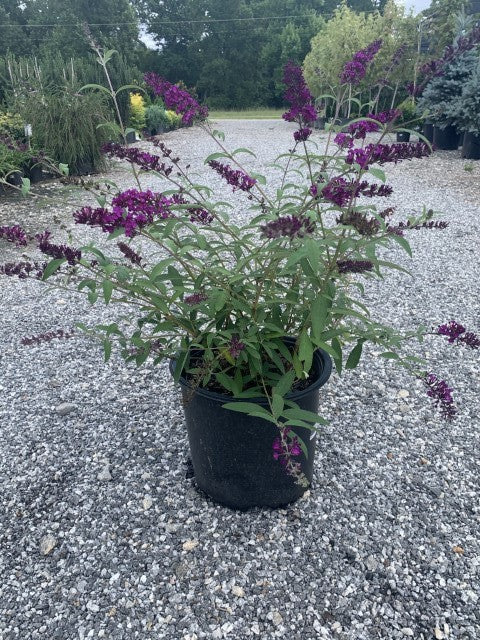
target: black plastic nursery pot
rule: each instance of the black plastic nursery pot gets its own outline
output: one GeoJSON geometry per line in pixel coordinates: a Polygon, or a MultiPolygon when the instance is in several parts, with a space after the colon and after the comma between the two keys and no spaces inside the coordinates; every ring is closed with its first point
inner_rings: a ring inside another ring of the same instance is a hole
{"type": "Polygon", "coordinates": [[[317,118],[314,124],[314,129],[321,130],[325,130],[326,118],[322,117],[319,118],[317,118]]]}
{"type": "Polygon", "coordinates": [[[473,133],[469,132],[465,132],[463,140],[462,151],[462,157],[468,159],[480,160],[480,135],[473,133]]]}
{"type": "MultiPolygon", "coordinates": [[[[192,462],[197,486],[215,501],[231,508],[243,510],[253,507],[277,508],[295,501],[302,496],[307,489],[296,484],[294,479],[288,475],[280,462],[273,457],[273,443],[279,432],[275,425],[265,420],[223,408],[223,404],[234,401],[233,397],[198,388],[194,389],[183,375],[180,382],[192,462]]],[[[332,368],[331,356],[321,350],[317,350],[314,355],[312,370],[313,383],[304,390],[289,394],[287,398],[297,403],[302,409],[317,412],[319,401],[319,390],[329,379],[332,368]]],[[[308,452],[308,458],[302,453],[293,460],[300,464],[308,481],[312,482],[316,439],[315,433],[304,427],[294,427],[293,431],[304,441],[308,452]]],[[[247,399],[263,407],[267,407],[267,399],[247,399]]],[[[170,362],[170,372],[174,375],[176,360],[170,362]]],[[[284,341],[293,346],[295,339],[289,338],[284,341]]]]}
{"type": "Polygon", "coordinates": [[[136,134],[134,131],[130,131],[126,133],[126,140],[127,144],[135,143],[136,141],[136,134]]]}
{"type": "Polygon", "coordinates": [[[396,137],[397,142],[409,142],[410,140],[410,133],[408,132],[397,132],[396,137]]]}
{"type": "Polygon", "coordinates": [[[431,123],[427,123],[427,122],[423,124],[423,127],[422,132],[424,137],[431,143],[433,143],[434,133],[434,125],[431,123]]]}
{"type": "Polygon", "coordinates": [[[44,176],[42,166],[38,164],[34,165],[28,169],[28,176],[32,184],[40,182],[43,178],[44,176]]]}
{"type": "Polygon", "coordinates": [[[454,126],[450,125],[442,129],[434,125],[433,143],[438,150],[454,150],[458,149],[459,143],[459,137],[457,132],[454,126]]]}

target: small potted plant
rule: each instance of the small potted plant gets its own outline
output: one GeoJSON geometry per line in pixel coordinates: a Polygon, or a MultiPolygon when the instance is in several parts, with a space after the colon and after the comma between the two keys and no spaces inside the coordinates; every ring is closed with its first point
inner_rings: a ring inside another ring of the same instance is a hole
{"type": "MultiPolygon", "coordinates": [[[[423,327],[402,333],[373,319],[362,293],[372,279],[382,279],[385,270],[400,268],[384,255],[391,244],[411,252],[406,233],[418,228],[444,228],[426,208],[405,221],[393,223],[391,205],[375,205],[393,193],[380,166],[430,156],[432,148],[423,142],[390,145],[386,140],[399,111],[393,110],[351,122],[346,132],[330,134],[325,152],[310,141],[316,110],[300,68],[291,63],[285,67],[286,100],[290,105],[283,118],[294,125],[291,149],[276,160],[283,168],[278,183],[266,189],[266,178],[243,164],[250,154],[246,149],[227,150],[222,133],[202,124],[219,149],[204,160],[215,178],[238,195],[251,210],[244,223],[232,217],[228,203],[213,197],[212,190],[189,174],[188,158],[183,162],[162,141],[154,141],[151,152],[111,142],[104,147],[105,154],[131,164],[137,187],[125,191],[93,188],[99,206],[83,206],[73,214],[75,223],[95,228],[110,238],[111,251],[92,244],[80,247],[56,244],[49,231],[35,235],[37,248],[52,260],[44,265],[23,262],[0,266],[0,273],[25,277],[29,275],[83,291],[91,302],[126,304],[132,320],[132,330],[119,323],[102,324],[92,330],[100,335],[107,360],[115,343],[125,359],[140,365],[150,358],[157,364],[169,359],[174,380],[180,383],[196,484],[219,503],[242,509],[254,506],[277,507],[298,499],[312,482],[316,441],[325,420],[318,412],[319,392],[330,376],[332,361],[338,373],[357,367],[366,343],[422,380],[426,393],[447,419],[455,417],[452,389],[408,351],[408,340],[420,340],[432,330],[423,327]],[[157,191],[141,186],[145,172],[150,186],[155,175],[170,184],[169,190],[157,191]],[[378,136],[374,143],[366,139],[366,133],[378,136]]],[[[177,111],[185,125],[206,118],[206,110],[184,91],[151,73],[145,78],[169,109],[177,111]]],[[[480,347],[480,339],[458,323],[450,322],[432,331],[438,336],[474,349],[480,347]]],[[[18,225],[0,229],[0,236],[24,247],[30,240],[18,225]]]]}
{"type": "Polygon", "coordinates": [[[161,104],[153,104],[147,107],[145,112],[146,128],[148,135],[157,135],[167,131],[170,125],[170,120],[164,108],[161,104]]]}
{"type": "Polygon", "coordinates": [[[398,107],[400,114],[398,118],[395,122],[396,126],[407,130],[398,130],[396,136],[397,142],[409,142],[411,134],[409,130],[418,123],[417,110],[413,98],[409,97],[401,103],[398,107]]]}

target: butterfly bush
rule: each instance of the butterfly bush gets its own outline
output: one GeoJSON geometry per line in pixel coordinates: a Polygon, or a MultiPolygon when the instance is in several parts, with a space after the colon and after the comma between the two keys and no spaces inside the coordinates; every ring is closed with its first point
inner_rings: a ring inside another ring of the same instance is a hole
{"type": "MultiPolygon", "coordinates": [[[[131,316],[131,330],[125,324],[100,325],[94,330],[102,339],[107,359],[115,342],[124,358],[140,365],[150,357],[156,364],[169,357],[180,358],[175,376],[185,375],[196,387],[222,389],[225,396],[236,398],[238,410],[251,411],[247,398],[265,398],[269,409],[254,409],[279,428],[270,453],[294,480],[305,487],[308,482],[302,470],[305,447],[297,430],[301,426],[317,432],[324,419],[315,413],[301,411],[288,394],[307,385],[315,351],[320,348],[332,356],[337,372],[357,367],[365,343],[371,343],[380,354],[407,369],[422,382],[434,408],[445,418],[454,419],[456,412],[453,389],[408,350],[409,341],[439,338],[451,345],[478,350],[480,341],[475,333],[453,319],[433,329],[422,328],[403,332],[377,321],[369,311],[362,293],[372,279],[382,280],[389,269],[399,268],[386,254],[396,245],[410,256],[409,233],[442,230],[448,225],[424,207],[405,220],[393,220],[396,206],[381,204],[396,195],[381,167],[429,157],[433,149],[426,143],[394,144],[388,140],[399,114],[395,109],[378,114],[370,113],[341,129],[328,132],[325,150],[318,147],[309,125],[317,119],[313,99],[299,67],[288,62],[284,75],[288,108],[283,119],[295,125],[290,146],[275,162],[278,180],[272,184],[245,163],[254,154],[246,149],[227,150],[224,135],[204,120],[207,111],[187,92],[152,74],[145,76],[149,85],[190,124],[195,118],[219,149],[204,160],[217,189],[198,183],[198,177],[191,174],[188,158],[179,158],[161,141],[153,141],[151,152],[114,143],[105,144],[104,154],[129,165],[136,185],[124,191],[102,182],[91,189],[98,206],[85,205],[73,213],[74,224],[91,227],[108,236],[110,251],[92,244],[77,246],[55,242],[49,230],[32,237],[21,226],[0,227],[0,241],[16,244],[23,252],[27,244],[49,259],[47,263],[35,258],[0,265],[0,275],[40,279],[78,288],[92,303],[125,304],[124,317],[131,316]],[[224,187],[248,214],[243,222],[233,218],[227,201],[216,193],[224,187]],[[295,344],[288,349],[284,337],[295,337],[295,344]],[[148,174],[148,188],[142,184],[144,173],[148,174]],[[188,357],[193,352],[201,354],[201,359],[188,357]]],[[[356,54],[343,70],[342,80],[353,85],[363,78],[382,43],[378,41],[356,54]]],[[[28,341],[37,345],[64,334],[50,334],[28,341]]]]}

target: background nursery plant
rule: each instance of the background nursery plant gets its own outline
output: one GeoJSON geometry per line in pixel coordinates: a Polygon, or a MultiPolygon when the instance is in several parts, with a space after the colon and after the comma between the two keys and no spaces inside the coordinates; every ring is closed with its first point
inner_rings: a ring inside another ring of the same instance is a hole
{"type": "MultiPolygon", "coordinates": [[[[312,366],[319,351],[332,357],[338,372],[358,366],[365,342],[379,346],[382,358],[393,359],[423,381],[427,393],[444,417],[452,420],[456,411],[450,386],[427,370],[424,362],[408,354],[405,344],[432,332],[454,343],[477,349],[480,339],[454,320],[434,329],[423,327],[404,334],[373,320],[362,296],[370,279],[380,279],[387,270],[404,268],[388,260],[386,250],[393,242],[412,255],[406,234],[418,228],[443,228],[445,224],[433,220],[433,212],[426,209],[400,223],[392,224],[393,206],[374,204],[393,195],[381,166],[431,155],[431,147],[423,142],[400,144],[387,142],[400,112],[394,109],[354,121],[339,131],[330,131],[324,152],[310,138],[317,113],[300,68],[290,63],[285,68],[286,99],[291,105],[283,118],[297,124],[292,147],[275,161],[281,176],[273,188],[262,175],[249,171],[242,160],[252,154],[245,148],[227,151],[222,133],[202,124],[220,148],[204,161],[240,197],[247,198],[250,214],[244,222],[235,221],[226,202],[216,200],[211,188],[196,183],[188,170],[188,159],[179,159],[160,141],[155,141],[155,154],[111,142],[104,146],[105,155],[129,162],[136,182],[135,188],[111,193],[112,189],[96,190],[98,207],[86,206],[74,212],[75,223],[97,228],[116,244],[116,252],[108,253],[94,244],[78,247],[55,244],[48,230],[33,239],[42,253],[53,259],[47,264],[25,262],[1,267],[0,272],[21,277],[33,276],[83,290],[92,304],[98,302],[127,304],[131,319],[130,329],[119,322],[95,327],[102,336],[107,359],[116,340],[125,359],[141,365],[150,355],[157,364],[169,357],[175,359],[174,376],[194,393],[199,390],[223,395],[222,409],[247,415],[262,425],[273,425],[275,434],[263,456],[275,462],[303,492],[312,479],[305,434],[316,435],[323,420],[316,412],[300,408],[291,396],[315,383],[312,366]],[[142,188],[145,173],[158,178],[162,191],[142,188]]],[[[185,91],[151,73],[145,79],[168,108],[181,115],[184,125],[206,118],[206,110],[185,91]]],[[[361,79],[382,44],[377,40],[346,64],[339,79],[346,88],[361,79]]],[[[25,247],[30,240],[19,226],[0,229],[0,236],[25,247]]],[[[247,454],[256,450],[256,439],[245,443],[247,454]]]]}

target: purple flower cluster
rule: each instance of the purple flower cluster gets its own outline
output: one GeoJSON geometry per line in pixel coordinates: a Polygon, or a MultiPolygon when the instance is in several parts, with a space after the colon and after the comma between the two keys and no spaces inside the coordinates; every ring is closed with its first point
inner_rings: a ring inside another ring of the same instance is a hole
{"type": "Polygon", "coordinates": [[[168,198],[162,194],[149,191],[141,191],[130,189],[115,196],[112,200],[112,210],[97,208],[85,207],[74,213],[75,223],[101,227],[102,231],[110,233],[120,228],[124,228],[126,236],[132,237],[142,228],[158,219],[166,219],[174,216],[170,209],[172,205],[185,203],[178,194],[168,198]]]}
{"type": "Polygon", "coordinates": [[[123,255],[133,264],[140,266],[142,266],[142,260],[141,256],[134,251],[130,246],[122,242],[117,242],[117,246],[123,255]]]}
{"type": "Polygon", "coordinates": [[[80,261],[82,256],[80,250],[64,245],[59,245],[51,243],[50,240],[51,232],[46,231],[41,234],[37,234],[35,237],[37,241],[37,246],[42,253],[56,259],[65,259],[71,266],[80,261]]]}
{"type": "Polygon", "coordinates": [[[464,326],[452,320],[446,324],[439,325],[437,329],[437,334],[442,335],[447,337],[449,343],[461,343],[465,344],[471,348],[476,349],[480,347],[480,338],[474,332],[467,332],[464,326]]]}
{"type": "Polygon", "coordinates": [[[355,139],[365,139],[367,133],[373,132],[377,132],[379,129],[379,124],[370,120],[360,120],[349,125],[348,129],[348,133],[355,139]]]}
{"type": "Polygon", "coordinates": [[[183,301],[187,304],[191,306],[194,306],[201,303],[208,299],[208,296],[202,293],[193,293],[193,294],[186,296],[183,301]]]}
{"type": "Polygon", "coordinates": [[[302,238],[309,234],[313,233],[315,226],[311,220],[305,217],[297,216],[290,216],[280,217],[261,226],[261,232],[264,237],[272,239],[283,237],[288,237],[291,239],[298,238],[302,238]]]}
{"type": "Polygon", "coordinates": [[[380,39],[373,42],[367,47],[357,52],[350,61],[346,63],[341,74],[340,78],[341,84],[346,84],[357,85],[365,77],[368,68],[382,46],[383,41],[380,39]]]}
{"type": "Polygon", "coordinates": [[[140,149],[126,146],[113,142],[109,142],[102,146],[102,152],[109,157],[113,157],[126,160],[131,163],[138,165],[143,171],[155,171],[167,177],[172,173],[173,167],[166,165],[159,156],[151,154],[140,149]]]}
{"type": "Polygon", "coordinates": [[[15,276],[21,279],[26,279],[30,277],[34,277],[37,279],[41,279],[48,263],[26,262],[20,262],[18,263],[7,263],[3,265],[0,265],[0,274],[8,276],[15,276]]]}
{"type": "Polygon", "coordinates": [[[205,209],[201,207],[192,207],[187,210],[190,215],[190,221],[193,223],[206,224],[210,224],[214,220],[214,216],[210,212],[205,209]]]}
{"type": "Polygon", "coordinates": [[[360,235],[367,236],[373,236],[380,230],[380,224],[376,218],[369,218],[366,214],[354,211],[349,211],[347,212],[343,212],[341,216],[337,219],[337,223],[353,227],[360,235]]]}
{"type": "Polygon", "coordinates": [[[367,170],[370,164],[383,164],[391,162],[397,163],[403,160],[409,160],[415,158],[421,158],[430,156],[432,152],[431,146],[423,142],[416,143],[373,144],[368,144],[365,148],[353,149],[349,149],[347,155],[346,160],[347,164],[359,164],[362,169],[367,170]]]}
{"type": "Polygon", "coordinates": [[[312,129],[311,129],[307,127],[302,127],[294,132],[294,138],[296,142],[300,142],[305,141],[309,138],[312,133],[312,129]]]}
{"type": "Polygon", "coordinates": [[[155,94],[162,97],[166,107],[182,115],[182,122],[186,125],[191,125],[196,117],[205,120],[208,116],[208,111],[207,107],[201,105],[186,91],[162,78],[153,72],[149,72],[144,75],[144,80],[153,90],[155,94]]]}
{"type": "Polygon", "coordinates": [[[360,120],[349,125],[348,132],[352,137],[339,138],[339,141],[343,141],[338,146],[347,146],[351,147],[353,143],[352,139],[365,139],[367,133],[377,132],[379,129],[381,124],[385,125],[394,122],[402,113],[397,109],[392,109],[378,114],[369,113],[365,116],[369,120],[360,120]]]}
{"type": "Polygon", "coordinates": [[[18,225],[11,226],[0,226],[0,239],[2,238],[9,242],[14,243],[18,247],[22,246],[26,246],[28,242],[27,236],[24,230],[18,225]]]}
{"type": "Polygon", "coordinates": [[[274,459],[279,461],[284,466],[286,466],[290,456],[299,456],[301,453],[301,449],[297,436],[291,437],[289,443],[287,439],[289,436],[291,429],[289,426],[282,429],[282,435],[274,439],[273,444],[273,455],[274,459]]]}
{"type": "Polygon", "coordinates": [[[366,117],[373,119],[382,124],[388,124],[398,119],[401,115],[401,111],[398,109],[392,109],[376,114],[369,113],[366,117]]]}
{"type": "Polygon", "coordinates": [[[352,136],[347,134],[348,133],[340,132],[335,136],[334,141],[339,147],[343,148],[347,148],[351,149],[353,147],[354,143],[352,136]]]}
{"type": "Polygon", "coordinates": [[[14,151],[22,153],[28,150],[28,145],[25,143],[17,141],[5,134],[1,134],[0,137],[0,143],[7,147],[10,151],[14,151]]]}
{"type": "Polygon", "coordinates": [[[366,261],[356,260],[339,260],[337,262],[338,272],[343,274],[348,273],[362,273],[374,270],[373,263],[367,260],[366,261]]]}
{"type": "Polygon", "coordinates": [[[333,203],[340,207],[344,207],[353,199],[361,195],[368,197],[389,197],[394,190],[388,185],[369,184],[366,180],[357,184],[356,180],[347,181],[344,177],[335,177],[321,191],[323,197],[333,203]]]}
{"type": "Polygon", "coordinates": [[[444,380],[440,380],[434,373],[426,373],[422,379],[424,383],[428,388],[427,395],[432,398],[435,404],[440,410],[443,417],[450,420],[453,419],[456,413],[456,409],[453,403],[452,390],[444,380]]]}
{"type": "Polygon", "coordinates": [[[239,340],[238,336],[233,336],[229,344],[228,350],[233,359],[237,359],[245,348],[245,344],[239,340]]]}
{"type": "Polygon", "coordinates": [[[58,330],[37,335],[38,336],[22,337],[21,344],[25,346],[30,346],[36,344],[48,343],[54,339],[65,339],[73,337],[74,333],[73,329],[69,332],[62,329],[58,329],[58,330]]]}
{"type": "Polygon", "coordinates": [[[300,124],[307,124],[315,122],[317,118],[317,113],[314,104],[314,99],[305,81],[302,70],[299,66],[290,61],[284,66],[284,72],[283,81],[287,88],[284,94],[285,100],[291,105],[290,109],[283,114],[282,118],[289,122],[297,122],[300,124]]]}
{"type": "Polygon", "coordinates": [[[445,221],[427,221],[420,224],[413,224],[408,221],[407,222],[401,221],[396,227],[396,229],[403,230],[437,229],[445,229],[449,227],[449,223],[445,221]]]}
{"type": "Polygon", "coordinates": [[[216,171],[220,175],[233,187],[233,191],[239,189],[248,193],[256,183],[256,180],[252,178],[242,171],[233,169],[230,165],[221,163],[214,160],[208,163],[210,167],[216,171]]]}

